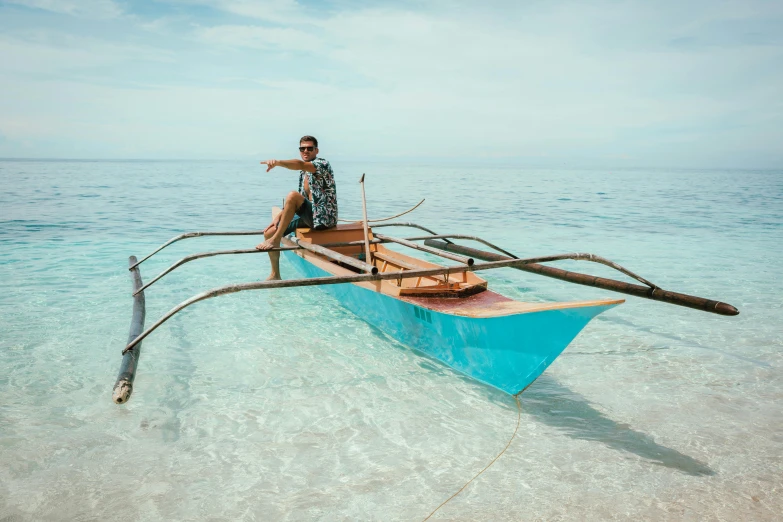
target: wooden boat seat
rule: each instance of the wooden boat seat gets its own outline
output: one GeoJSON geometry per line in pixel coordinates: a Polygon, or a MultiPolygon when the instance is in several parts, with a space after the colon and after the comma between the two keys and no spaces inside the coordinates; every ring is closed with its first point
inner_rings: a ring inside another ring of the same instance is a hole
{"type": "Polygon", "coordinates": [[[442,266],[430,263],[395,252],[386,250],[382,245],[373,254],[375,264],[381,273],[395,271],[402,273],[399,281],[386,281],[387,285],[395,287],[397,295],[404,296],[457,297],[463,297],[482,292],[487,288],[486,282],[473,274],[467,272],[449,277],[442,275],[436,275],[412,278],[404,276],[405,271],[442,266]]]}
{"type": "MultiPolygon", "coordinates": [[[[348,224],[340,224],[334,227],[323,230],[316,230],[309,228],[300,228],[296,230],[296,238],[308,241],[314,244],[322,244],[343,242],[364,241],[363,225],[360,223],[350,223],[348,224]]],[[[341,247],[331,248],[341,254],[359,258],[363,258],[364,248],[360,245],[355,246],[341,247]]],[[[369,233],[370,240],[374,239],[370,228],[369,233]]],[[[375,251],[375,245],[371,245],[371,251],[375,251]]]]}
{"type": "MultiPolygon", "coordinates": [[[[383,262],[379,268],[380,272],[384,272],[389,264],[404,270],[411,270],[420,269],[421,266],[411,263],[406,262],[395,257],[377,251],[374,255],[375,258],[383,262]]],[[[427,279],[446,283],[446,278],[441,275],[437,275],[433,276],[426,276],[427,279]]]]}
{"type": "Polygon", "coordinates": [[[361,234],[363,229],[363,228],[361,223],[349,223],[347,224],[339,224],[334,227],[328,229],[322,230],[315,230],[308,228],[300,228],[296,231],[301,231],[305,233],[314,232],[341,232],[358,230],[361,234]]]}

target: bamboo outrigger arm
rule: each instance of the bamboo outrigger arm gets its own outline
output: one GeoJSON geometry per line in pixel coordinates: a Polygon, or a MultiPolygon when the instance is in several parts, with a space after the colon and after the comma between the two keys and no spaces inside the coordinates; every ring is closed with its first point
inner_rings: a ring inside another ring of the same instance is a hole
{"type": "MultiPolygon", "coordinates": [[[[151,257],[170,245],[181,240],[198,237],[211,236],[225,236],[248,235],[263,235],[265,230],[256,230],[252,231],[234,231],[216,232],[204,231],[184,233],[172,238],[160,246],[155,250],[131,266],[129,270],[133,269],[151,257]]],[[[368,220],[369,223],[384,221],[396,218],[411,212],[420,206],[426,199],[422,199],[418,204],[402,213],[392,216],[375,220],[368,220]]],[[[406,223],[402,224],[392,224],[374,225],[375,227],[388,226],[411,226],[425,231],[429,233],[436,234],[430,230],[425,228],[411,223],[406,223]]],[[[361,222],[361,220],[357,220],[354,222],[361,222]]],[[[347,221],[342,219],[338,221],[347,221]]]]}
{"type": "MultiPolygon", "coordinates": [[[[136,288],[133,293],[134,297],[148,288],[168,274],[186,263],[199,259],[221,255],[229,255],[263,253],[273,251],[281,251],[307,249],[331,258],[334,252],[323,250],[338,247],[365,245],[365,241],[356,241],[329,243],[321,245],[311,245],[307,242],[304,242],[305,247],[292,237],[297,246],[277,247],[263,251],[255,249],[244,249],[202,252],[186,256],[177,261],[140,288],[136,288]]],[[[379,235],[368,243],[373,244],[394,242],[460,262],[473,265],[474,259],[442,253],[442,251],[421,246],[410,242],[418,238],[398,239],[379,235]]],[[[338,254],[336,260],[369,273],[376,273],[378,269],[369,264],[362,262],[350,257],[338,254]]],[[[492,246],[492,245],[476,237],[476,240],[492,246]]],[[[430,237],[442,237],[440,236],[426,236],[430,237]]],[[[134,267],[138,267],[139,262],[134,267]]]]}
{"type": "MultiPolygon", "coordinates": [[[[411,212],[417,208],[424,203],[425,199],[422,199],[421,201],[411,208],[401,213],[397,214],[393,216],[383,218],[367,220],[368,223],[377,223],[381,222],[386,221],[400,217],[411,212]]],[[[361,219],[337,219],[341,222],[352,223],[361,223],[365,220],[361,219]]]]}
{"type": "MultiPolygon", "coordinates": [[[[133,293],[134,296],[140,292],[142,292],[169,273],[184,264],[194,260],[209,257],[220,255],[243,254],[261,253],[262,251],[255,249],[228,250],[204,252],[190,255],[180,259],[133,293]]],[[[283,247],[275,248],[262,252],[292,250],[296,250],[302,248],[297,246],[298,247],[283,247]]]]}
{"type": "Polygon", "coordinates": [[[443,239],[446,243],[453,244],[452,242],[448,241],[449,238],[456,239],[467,239],[482,243],[497,251],[502,253],[510,258],[517,259],[519,257],[483,239],[476,236],[457,234],[446,234],[444,235],[436,234],[429,236],[425,236],[406,238],[407,240],[411,241],[433,239],[443,239]]]}
{"type": "MultiPolygon", "coordinates": [[[[193,254],[182,258],[152,279],[146,284],[133,293],[134,297],[138,293],[144,291],[166,275],[181,266],[189,262],[199,259],[221,255],[248,254],[254,254],[267,253],[271,251],[276,251],[299,250],[304,248],[300,246],[292,246],[288,247],[278,247],[263,251],[255,249],[226,250],[220,251],[212,251],[193,254]]],[[[339,242],[320,245],[328,248],[338,247],[355,246],[363,244],[363,241],[352,241],[350,242],[339,242]]],[[[369,242],[372,244],[383,243],[381,239],[375,239],[369,242]]]]}
{"type": "Polygon", "coordinates": [[[340,284],[389,280],[396,280],[401,277],[408,278],[458,274],[469,271],[480,271],[508,267],[516,268],[530,264],[570,259],[588,259],[593,255],[580,253],[561,254],[522,259],[509,259],[477,264],[470,266],[466,264],[453,266],[416,270],[392,271],[374,274],[369,273],[346,276],[333,276],[288,280],[279,280],[252,282],[222,286],[196,295],[181,303],[173,308],[150,327],[129,342],[123,351],[123,355],[133,348],[156,329],[181,310],[199,301],[223,295],[249,290],[259,290],[275,288],[283,288],[340,284]]]}
{"type": "MultiPolygon", "coordinates": [[[[255,249],[241,249],[203,252],[186,256],[180,259],[142,286],[134,291],[132,295],[135,296],[144,291],[168,274],[185,264],[199,259],[222,255],[253,254],[263,253],[274,251],[301,250],[303,246],[298,246],[278,247],[263,251],[255,249]]],[[[485,244],[499,251],[507,252],[482,239],[471,236],[453,235],[445,236],[439,235],[408,238],[405,241],[410,241],[419,240],[427,238],[443,238],[447,237],[468,239],[472,239],[485,244]]],[[[337,247],[357,246],[364,245],[364,241],[351,241],[343,242],[327,243],[319,246],[331,249],[337,247]]],[[[370,244],[378,244],[390,242],[387,239],[381,239],[377,237],[369,241],[370,244]]],[[[463,261],[466,259],[458,256],[450,256],[447,258],[463,261]]],[[[511,258],[518,259],[512,254],[508,254],[511,258]]],[[[439,256],[442,252],[433,252],[439,256]]],[[[426,249],[427,252],[432,252],[430,249],[426,249]]]]}
{"type": "MultiPolygon", "coordinates": [[[[635,296],[728,316],[734,316],[739,314],[738,309],[727,303],[664,290],[645,281],[648,287],[633,284],[560,269],[542,265],[537,262],[532,262],[512,266],[518,269],[578,284],[604,289],[635,296]]],[[[509,259],[508,257],[463,246],[428,238],[424,243],[432,247],[472,256],[479,259],[495,262],[509,259]]],[[[590,254],[584,254],[583,260],[596,261],[598,257],[590,254]]],[[[609,266],[622,268],[615,263],[609,262],[609,266]]],[[[621,272],[628,274],[630,272],[623,268],[621,272]]]]}
{"type": "MultiPolygon", "coordinates": [[[[118,404],[126,403],[132,394],[135,375],[140,355],[141,345],[140,340],[132,349],[123,351],[123,357],[118,377],[113,389],[113,401],[118,404]]],[[[143,331],[145,315],[145,296],[142,292],[134,295],[133,311],[128,342],[134,342],[143,331]]],[[[132,268],[131,273],[134,289],[142,288],[142,280],[138,268],[132,268]]],[[[137,259],[132,255],[129,259],[129,265],[135,267],[137,259]]]]}
{"type": "MultiPolygon", "coordinates": [[[[483,243],[494,248],[498,251],[503,252],[507,257],[501,256],[491,260],[510,259],[518,259],[518,257],[477,237],[457,234],[448,234],[444,235],[424,236],[419,237],[407,238],[409,241],[418,240],[425,240],[425,245],[434,246],[443,249],[439,246],[434,245],[440,243],[431,240],[438,239],[448,238],[457,239],[468,239],[483,243]]],[[[587,260],[608,266],[652,288],[661,288],[631,271],[612,261],[603,257],[593,254],[582,254],[589,257],[581,258],[579,260],[587,260]]],[[[492,254],[482,251],[475,251],[484,254],[492,254]]],[[[487,260],[487,257],[477,256],[481,259],[487,260]]],[[[453,243],[448,244],[462,247],[453,243]]],[[[469,249],[463,252],[468,253],[469,249]]]]}
{"type": "Polygon", "coordinates": [[[217,232],[191,232],[182,234],[174,237],[149,254],[133,265],[129,267],[130,271],[148,259],[168,246],[178,241],[190,238],[206,236],[223,236],[246,235],[264,235],[264,230],[257,230],[255,231],[239,231],[217,232]]]}
{"type": "MultiPolygon", "coordinates": [[[[416,228],[424,231],[428,233],[433,235],[437,235],[437,233],[423,226],[414,223],[408,222],[403,222],[401,223],[385,223],[373,226],[373,228],[390,227],[405,227],[416,228]]],[[[449,243],[451,241],[446,240],[444,240],[449,243]]]]}
{"type": "MultiPolygon", "coordinates": [[[[233,231],[217,232],[203,231],[184,233],[172,238],[133,265],[128,268],[132,270],[151,257],[170,245],[181,240],[185,239],[208,236],[229,236],[252,235],[264,235],[264,230],[258,230],[254,231],[233,231]]],[[[384,224],[374,225],[374,227],[397,226],[403,226],[417,228],[436,236],[436,233],[422,226],[411,223],[392,223],[390,224],[384,224]]],[[[410,212],[419,206],[424,200],[421,202],[403,214],[410,212]]],[[[399,216],[395,216],[382,219],[385,220],[392,219],[399,216]]],[[[451,243],[447,239],[446,242],[451,243]]]]}
{"type": "MultiPolygon", "coordinates": [[[[592,254],[580,254],[578,260],[586,260],[606,265],[646,285],[645,287],[618,281],[536,264],[527,264],[515,268],[563,280],[659,301],[728,316],[738,315],[739,311],[732,305],[718,301],[667,291],[618,264],[600,256],[592,254]]],[[[432,233],[429,237],[417,237],[407,238],[408,241],[423,240],[425,245],[439,249],[467,255],[479,259],[490,261],[517,259],[514,255],[478,237],[454,234],[439,235],[433,231],[414,223],[394,223],[375,226],[393,226],[417,228],[432,233]],[[447,239],[468,239],[480,242],[506,255],[500,255],[467,247],[453,243],[447,239]]],[[[377,233],[376,237],[385,237],[377,233]]]]}

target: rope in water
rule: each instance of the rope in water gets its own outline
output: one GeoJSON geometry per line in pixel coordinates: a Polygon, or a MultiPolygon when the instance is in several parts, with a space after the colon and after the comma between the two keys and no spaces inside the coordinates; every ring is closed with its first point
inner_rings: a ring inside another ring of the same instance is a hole
{"type": "Polygon", "coordinates": [[[438,510],[464,490],[467,486],[477,478],[496,462],[507,450],[517,434],[521,417],[521,407],[518,395],[514,395],[518,411],[518,416],[516,426],[514,432],[505,447],[495,458],[464,485],[455,493],[441,504],[426,517],[422,522],[424,522],[431,518],[438,510]]]}

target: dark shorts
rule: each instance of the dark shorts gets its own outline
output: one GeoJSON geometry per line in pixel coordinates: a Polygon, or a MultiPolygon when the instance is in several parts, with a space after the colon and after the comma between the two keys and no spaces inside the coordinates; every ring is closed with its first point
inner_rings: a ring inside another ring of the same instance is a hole
{"type": "Polygon", "coordinates": [[[312,204],[309,199],[305,199],[304,202],[296,212],[291,222],[286,229],[283,235],[286,236],[294,232],[298,228],[313,228],[313,213],[312,204]]]}

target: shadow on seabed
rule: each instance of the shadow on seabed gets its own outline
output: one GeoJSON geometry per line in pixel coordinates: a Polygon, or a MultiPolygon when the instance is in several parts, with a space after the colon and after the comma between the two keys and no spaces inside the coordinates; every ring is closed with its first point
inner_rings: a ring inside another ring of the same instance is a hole
{"type": "Polygon", "coordinates": [[[628,425],[616,422],[597,410],[583,397],[560,384],[550,376],[542,375],[520,397],[523,412],[532,416],[540,422],[558,429],[568,436],[576,439],[600,442],[613,449],[634,454],[656,464],[680,471],[693,476],[711,476],[716,474],[707,464],[670,448],[658,444],[648,435],[631,429],[628,425]]]}

